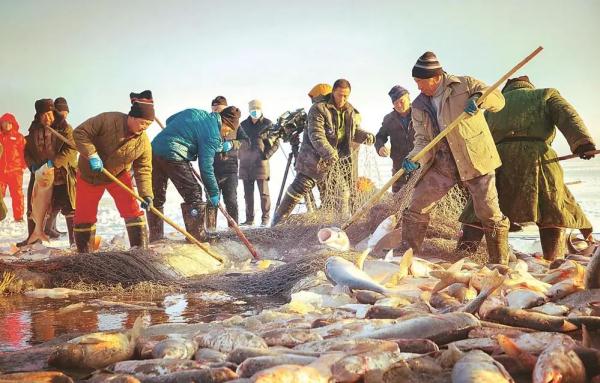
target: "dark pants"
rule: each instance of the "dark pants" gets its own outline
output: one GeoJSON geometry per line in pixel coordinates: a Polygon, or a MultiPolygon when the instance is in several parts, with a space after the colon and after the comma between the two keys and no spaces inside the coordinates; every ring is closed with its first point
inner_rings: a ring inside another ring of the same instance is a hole
{"type": "Polygon", "coordinates": [[[218,176],[217,179],[219,188],[228,213],[232,217],[237,224],[238,220],[238,211],[237,196],[238,178],[237,174],[233,174],[229,175],[218,176]]]}
{"type": "MultiPolygon", "coordinates": [[[[395,193],[399,191],[407,182],[409,178],[409,174],[405,172],[392,186],[392,192],[395,193]]],[[[396,174],[401,168],[401,162],[396,163],[396,161],[394,161],[392,172],[392,176],[396,174]]]]}
{"type": "Polygon", "coordinates": [[[254,217],[254,183],[257,184],[261,200],[262,221],[268,221],[270,216],[270,197],[269,193],[268,180],[264,179],[260,179],[258,180],[243,180],[245,196],[246,210],[246,221],[253,221],[254,217]]]}
{"type": "MultiPolygon", "coordinates": [[[[69,196],[67,191],[67,187],[66,183],[61,185],[55,185],[53,188],[52,198],[51,202],[52,210],[56,211],[60,211],[64,216],[73,216],[74,208],[71,204],[69,196]]],[[[32,202],[31,200],[35,179],[34,173],[31,173],[30,180],[28,185],[27,194],[27,217],[30,217],[32,209],[32,202]]]]}
{"type": "Polygon", "coordinates": [[[202,187],[196,179],[193,173],[191,165],[188,161],[175,161],[167,160],[159,156],[153,156],[153,161],[152,182],[154,197],[154,206],[158,208],[162,208],[166,200],[166,195],[168,180],[171,180],[186,204],[193,206],[197,206],[203,201],[202,192],[202,187]]]}
{"type": "MultiPolygon", "coordinates": [[[[318,183],[312,178],[306,175],[298,172],[293,181],[288,188],[287,192],[292,198],[298,202],[302,199],[304,195],[313,189],[318,183]]],[[[319,183],[320,185],[325,186],[326,183],[319,183]]],[[[324,191],[326,189],[324,186],[324,191]]]]}

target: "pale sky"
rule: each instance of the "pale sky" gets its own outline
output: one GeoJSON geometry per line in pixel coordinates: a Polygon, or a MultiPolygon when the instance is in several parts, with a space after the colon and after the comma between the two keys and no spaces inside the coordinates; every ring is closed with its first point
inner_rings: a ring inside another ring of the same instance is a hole
{"type": "MultiPolygon", "coordinates": [[[[306,1],[289,3],[281,1],[164,1],[0,0],[1,84],[0,113],[9,112],[15,114],[23,132],[27,131],[34,113],[34,100],[41,98],[67,97],[71,110],[70,122],[75,127],[87,118],[106,111],[129,111],[129,92],[151,89],[154,95],[157,116],[163,120],[173,113],[188,107],[209,109],[212,97],[223,95],[247,117],[247,102],[255,97],[263,101],[265,115],[273,120],[286,110],[309,106],[308,91],[314,84],[346,77],[352,84],[351,103],[362,113],[364,129],[375,133],[392,106],[387,93],[395,83],[407,87],[413,99],[418,94],[410,72],[416,60],[426,50],[434,51],[447,73],[473,76],[491,84],[540,44],[546,49],[518,74],[527,74],[537,87],[556,87],[576,107],[597,140],[600,136],[600,111],[597,94],[600,84],[600,76],[596,71],[600,64],[600,22],[600,1],[481,1],[306,1]]],[[[560,155],[567,147],[559,143],[560,155]]],[[[155,134],[158,128],[152,127],[150,133],[155,134]]]]}

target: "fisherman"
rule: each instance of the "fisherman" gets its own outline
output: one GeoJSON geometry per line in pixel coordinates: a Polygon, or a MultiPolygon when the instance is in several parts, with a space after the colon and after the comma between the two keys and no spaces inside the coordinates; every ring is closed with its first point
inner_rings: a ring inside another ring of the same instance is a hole
{"type": "MultiPolygon", "coordinates": [[[[181,206],[184,223],[187,231],[199,241],[204,242],[209,240],[205,228],[205,216],[207,205],[203,200],[202,188],[195,176],[191,161],[198,159],[201,178],[207,193],[210,206],[216,208],[219,204],[219,189],[214,170],[214,158],[217,153],[230,151],[234,147],[231,141],[223,141],[222,137],[227,137],[239,127],[240,110],[234,106],[228,106],[219,113],[214,112],[210,113],[199,109],[187,109],[177,113],[168,118],[166,127],[152,140],[152,150],[154,171],[152,175],[152,185],[155,197],[155,207],[162,212],[166,198],[167,181],[171,180],[184,200],[181,206]]],[[[154,241],[163,238],[163,221],[151,212],[148,216],[150,231],[150,240],[154,241]]]]}
{"type": "MultiPolygon", "coordinates": [[[[24,154],[25,160],[31,173],[27,194],[28,239],[33,232],[36,225],[31,216],[32,208],[32,193],[35,180],[35,171],[45,164],[49,167],[54,167],[54,176],[51,206],[53,210],[60,210],[66,221],[70,245],[74,243],[73,225],[74,221],[74,212],[76,204],[76,185],[77,151],[52,133],[48,126],[71,142],[73,138],[73,130],[63,116],[56,110],[52,99],[40,99],[35,102],[36,113],[29,129],[29,133],[26,137],[26,142],[24,154]]],[[[17,243],[18,247],[27,244],[28,240],[17,243]]]]}
{"type": "MultiPolygon", "coordinates": [[[[413,148],[414,136],[414,130],[412,126],[411,113],[411,105],[409,93],[406,89],[396,84],[388,93],[391,99],[393,106],[393,110],[388,114],[384,118],[380,129],[376,136],[375,147],[379,156],[384,157],[391,157],[393,163],[392,176],[402,168],[402,162],[413,148]],[[386,145],[389,136],[391,146],[391,151],[386,145]]],[[[403,185],[407,182],[409,176],[405,175],[395,182],[392,186],[392,192],[395,193],[401,189],[403,185]]]]}
{"type": "Polygon", "coordinates": [[[152,152],[149,140],[145,131],[154,120],[155,114],[151,91],[147,90],[139,94],[130,93],[132,104],[128,114],[117,112],[105,112],[87,120],[74,130],[73,135],[77,148],[80,153],[78,166],[76,210],[74,219],[75,240],[78,252],[83,253],[93,252],[95,238],[98,204],[106,189],[113,198],[121,216],[125,221],[126,228],[131,247],[147,248],[147,229],[143,214],[134,197],[102,173],[103,168],[131,189],[132,185],[131,168],[135,179],[138,193],[144,200],[142,208],[149,210],[152,205],[153,197],[151,180],[152,168],[152,152]]]}
{"type": "Polygon", "coordinates": [[[412,121],[415,132],[414,148],[401,165],[408,174],[423,165],[421,177],[415,187],[410,204],[402,215],[402,230],[403,248],[412,248],[415,253],[419,253],[429,224],[430,213],[440,199],[455,185],[461,182],[467,187],[473,199],[476,213],[484,227],[490,263],[507,264],[509,259],[508,237],[509,221],[500,211],[495,183],[495,169],[502,165],[485,119],[479,108],[495,112],[504,107],[504,99],[500,91],[494,90],[478,108],[477,100],[486,89],[486,85],[480,81],[468,76],[455,76],[446,73],[433,52],[425,52],[417,61],[412,70],[412,75],[421,93],[412,103],[412,121]],[[425,154],[419,162],[409,160],[423,150],[428,143],[460,115],[463,111],[470,115],[465,119],[436,146],[425,154]]]}
{"type": "Polygon", "coordinates": [[[261,101],[256,99],[249,102],[249,116],[241,123],[239,131],[242,142],[239,152],[239,179],[243,180],[244,190],[244,195],[246,207],[246,220],[241,224],[250,226],[254,224],[254,184],[257,184],[260,196],[262,214],[261,219],[261,226],[268,225],[270,218],[270,210],[271,206],[268,182],[270,178],[269,158],[279,149],[279,139],[272,141],[268,138],[268,133],[272,128],[272,122],[263,116],[261,101]]]}
{"type": "MultiPolygon", "coordinates": [[[[485,114],[503,165],[496,170],[496,182],[501,209],[514,225],[533,221],[538,225],[544,258],[548,260],[553,260],[565,254],[565,228],[579,228],[586,239],[592,234],[592,225],[564,182],[563,171],[556,159],[557,155],[551,145],[556,135],[556,127],[564,135],[573,153],[586,160],[594,157],[590,152],[596,150],[594,141],[584,123],[572,105],[561,96],[558,90],[552,88],[536,89],[526,75],[508,80],[502,91],[506,100],[506,105],[502,111],[494,114],[485,114]]],[[[459,220],[464,223],[463,232],[458,244],[458,249],[475,251],[483,236],[480,223],[473,211],[473,205],[470,201],[459,220]]]]}
{"type": "MultiPolygon", "coordinates": [[[[312,104],[323,101],[331,94],[332,90],[332,86],[326,83],[319,83],[314,86],[308,93],[310,99],[312,104]]],[[[331,198],[327,194],[327,183],[325,179],[317,182],[317,190],[318,188],[321,204],[321,208],[326,207],[328,202],[331,203],[331,198]]],[[[300,144],[299,137],[298,138],[298,144],[300,144]]]]}
{"type": "MultiPolygon", "coordinates": [[[[59,231],[56,226],[56,219],[60,210],[60,209],[53,208],[51,212],[49,212],[46,222],[44,231],[47,236],[51,239],[56,239],[60,237],[64,232],[59,231]]],[[[63,116],[64,119],[66,120],[70,111],[67,101],[64,97],[59,97],[54,100],[54,106],[57,113],[63,116]]]]}
{"type": "MultiPolygon", "coordinates": [[[[239,129],[233,129],[224,139],[232,143],[233,145],[232,149],[227,152],[217,152],[214,159],[214,172],[218,183],[219,191],[223,198],[227,212],[237,224],[238,220],[238,205],[237,198],[238,176],[238,152],[241,142],[241,133],[239,129]]],[[[209,232],[216,231],[218,206],[207,205],[206,223],[206,227],[209,232]]],[[[220,113],[223,109],[227,107],[227,101],[225,97],[221,96],[217,96],[211,103],[212,112],[220,113]]]]}
{"type": "Polygon", "coordinates": [[[25,162],[24,155],[25,140],[23,136],[19,131],[19,125],[14,115],[6,113],[0,117],[0,144],[3,149],[0,155],[0,187],[3,199],[7,187],[10,192],[12,203],[13,217],[15,222],[22,222],[24,211],[23,178],[23,169],[27,167],[25,162]]]}
{"type": "Polygon", "coordinates": [[[322,101],[314,103],[308,112],[308,125],[305,131],[298,158],[295,166],[297,174],[293,182],[288,188],[282,201],[275,213],[272,224],[274,226],[287,217],[302,198],[309,191],[320,181],[324,180],[331,167],[341,158],[347,158],[352,163],[351,152],[353,143],[372,145],[375,140],[375,136],[360,129],[360,113],[347,101],[351,91],[351,84],[346,79],[338,79],[333,85],[332,93],[322,101]]]}

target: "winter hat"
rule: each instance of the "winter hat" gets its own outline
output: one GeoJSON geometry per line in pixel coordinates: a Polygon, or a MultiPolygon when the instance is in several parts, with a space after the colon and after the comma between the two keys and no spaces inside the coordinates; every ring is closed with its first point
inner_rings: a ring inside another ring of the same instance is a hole
{"type": "Polygon", "coordinates": [[[510,79],[508,79],[505,85],[502,90],[502,91],[512,83],[521,81],[526,82],[532,85],[533,87],[533,85],[526,74],[522,76],[510,79]]]}
{"type": "Polygon", "coordinates": [[[239,120],[241,116],[241,112],[237,107],[233,106],[229,106],[221,111],[220,114],[222,122],[227,123],[227,125],[233,128],[233,129],[237,129],[239,125],[239,120]]]}
{"type": "Polygon", "coordinates": [[[18,131],[19,129],[19,125],[14,115],[13,115],[9,113],[4,113],[0,118],[0,124],[5,121],[11,123],[13,127],[13,130],[18,131]]]}
{"type": "Polygon", "coordinates": [[[70,112],[69,107],[67,101],[64,97],[59,97],[54,100],[54,106],[56,110],[61,112],[63,111],[70,112]]]}
{"type": "Polygon", "coordinates": [[[212,106],[216,106],[221,105],[226,106],[228,105],[227,102],[226,98],[223,96],[218,96],[212,100],[211,105],[212,106]]]}
{"type": "Polygon", "coordinates": [[[46,113],[50,111],[55,110],[54,105],[54,103],[52,99],[40,99],[35,102],[35,106],[36,116],[46,113]]]}
{"type": "Polygon", "coordinates": [[[138,94],[139,93],[130,92],[130,98],[132,105],[129,114],[129,116],[151,121],[155,119],[155,112],[154,110],[152,94],[150,90],[146,90],[138,94]]]}
{"type": "Polygon", "coordinates": [[[393,86],[388,93],[393,103],[404,95],[410,93],[406,89],[398,85],[393,86]]]}
{"type": "Polygon", "coordinates": [[[318,96],[323,96],[331,93],[332,91],[332,86],[328,84],[324,83],[320,83],[316,85],[308,92],[308,95],[311,99],[318,96]]]}
{"type": "Polygon", "coordinates": [[[262,110],[262,103],[260,100],[256,99],[249,102],[249,110],[262,110]]]}
{"type": "Polygon", "coordinates": [[[430,78],[435,77],[444,73],[443,69],[438,60],[436,56],[433,52],[428,51],[423,54],[417,61],[412,70],[412,77],[422,79],[426,79],[430,78]]]}

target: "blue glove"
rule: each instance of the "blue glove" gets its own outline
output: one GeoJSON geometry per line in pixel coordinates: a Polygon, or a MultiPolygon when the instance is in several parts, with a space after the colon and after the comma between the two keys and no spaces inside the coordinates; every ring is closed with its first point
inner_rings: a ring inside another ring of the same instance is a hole
{"type": "Polygon", "coordinates": [[[420,163],[416,162],[412,162],[410,159],[406,158],[405,158],[402,163],[402,168],[406,171],[404,172],[409,173],[416,170],[420,167],[420,163]]]}
{"type": "Polygon", "coordinates": [[[233,149],[233,143],[229,140],[225,140],[223,144],[223,151],[221,152],[227,152],[233,149]]]}
{"type": "Polygon", "coordinates": [[[153,198],[149,196],[141,197],[144,199],[144,200],[145,201],[140,203],[141,208],[147,211],[151,211],[150,210],[153,205],[153,198]]]}
{"type": "Polygon", "coordinates": [[[216,196],[210,196],[209,199],[210,202],[213,207],[215,207],[219,206],[219,203],[220,199],[219,195],[214,195],[216,196]]]}
{"type": "Polygon", "coordinates": [[[479,97],[480,96],[472,96],[472,97],[468,99],[466,104],[465,107],[464,112],[472,116],[476,114],[479,108],[478,107],[476,102],[479,97]]]}
{"type": "Polygon", "coordinates": [[[100,157],[96,154],[93,155],[89,157],[89,165],[92,171],[97,172],[101,172],[103,168],[103,163],[100,157]]]}
{"type": "Polygon", "coordinates": [[[47,166],[48,168],[52,168],[54,166],[52,160],[48,160],[47,162],[47,166]]]}

